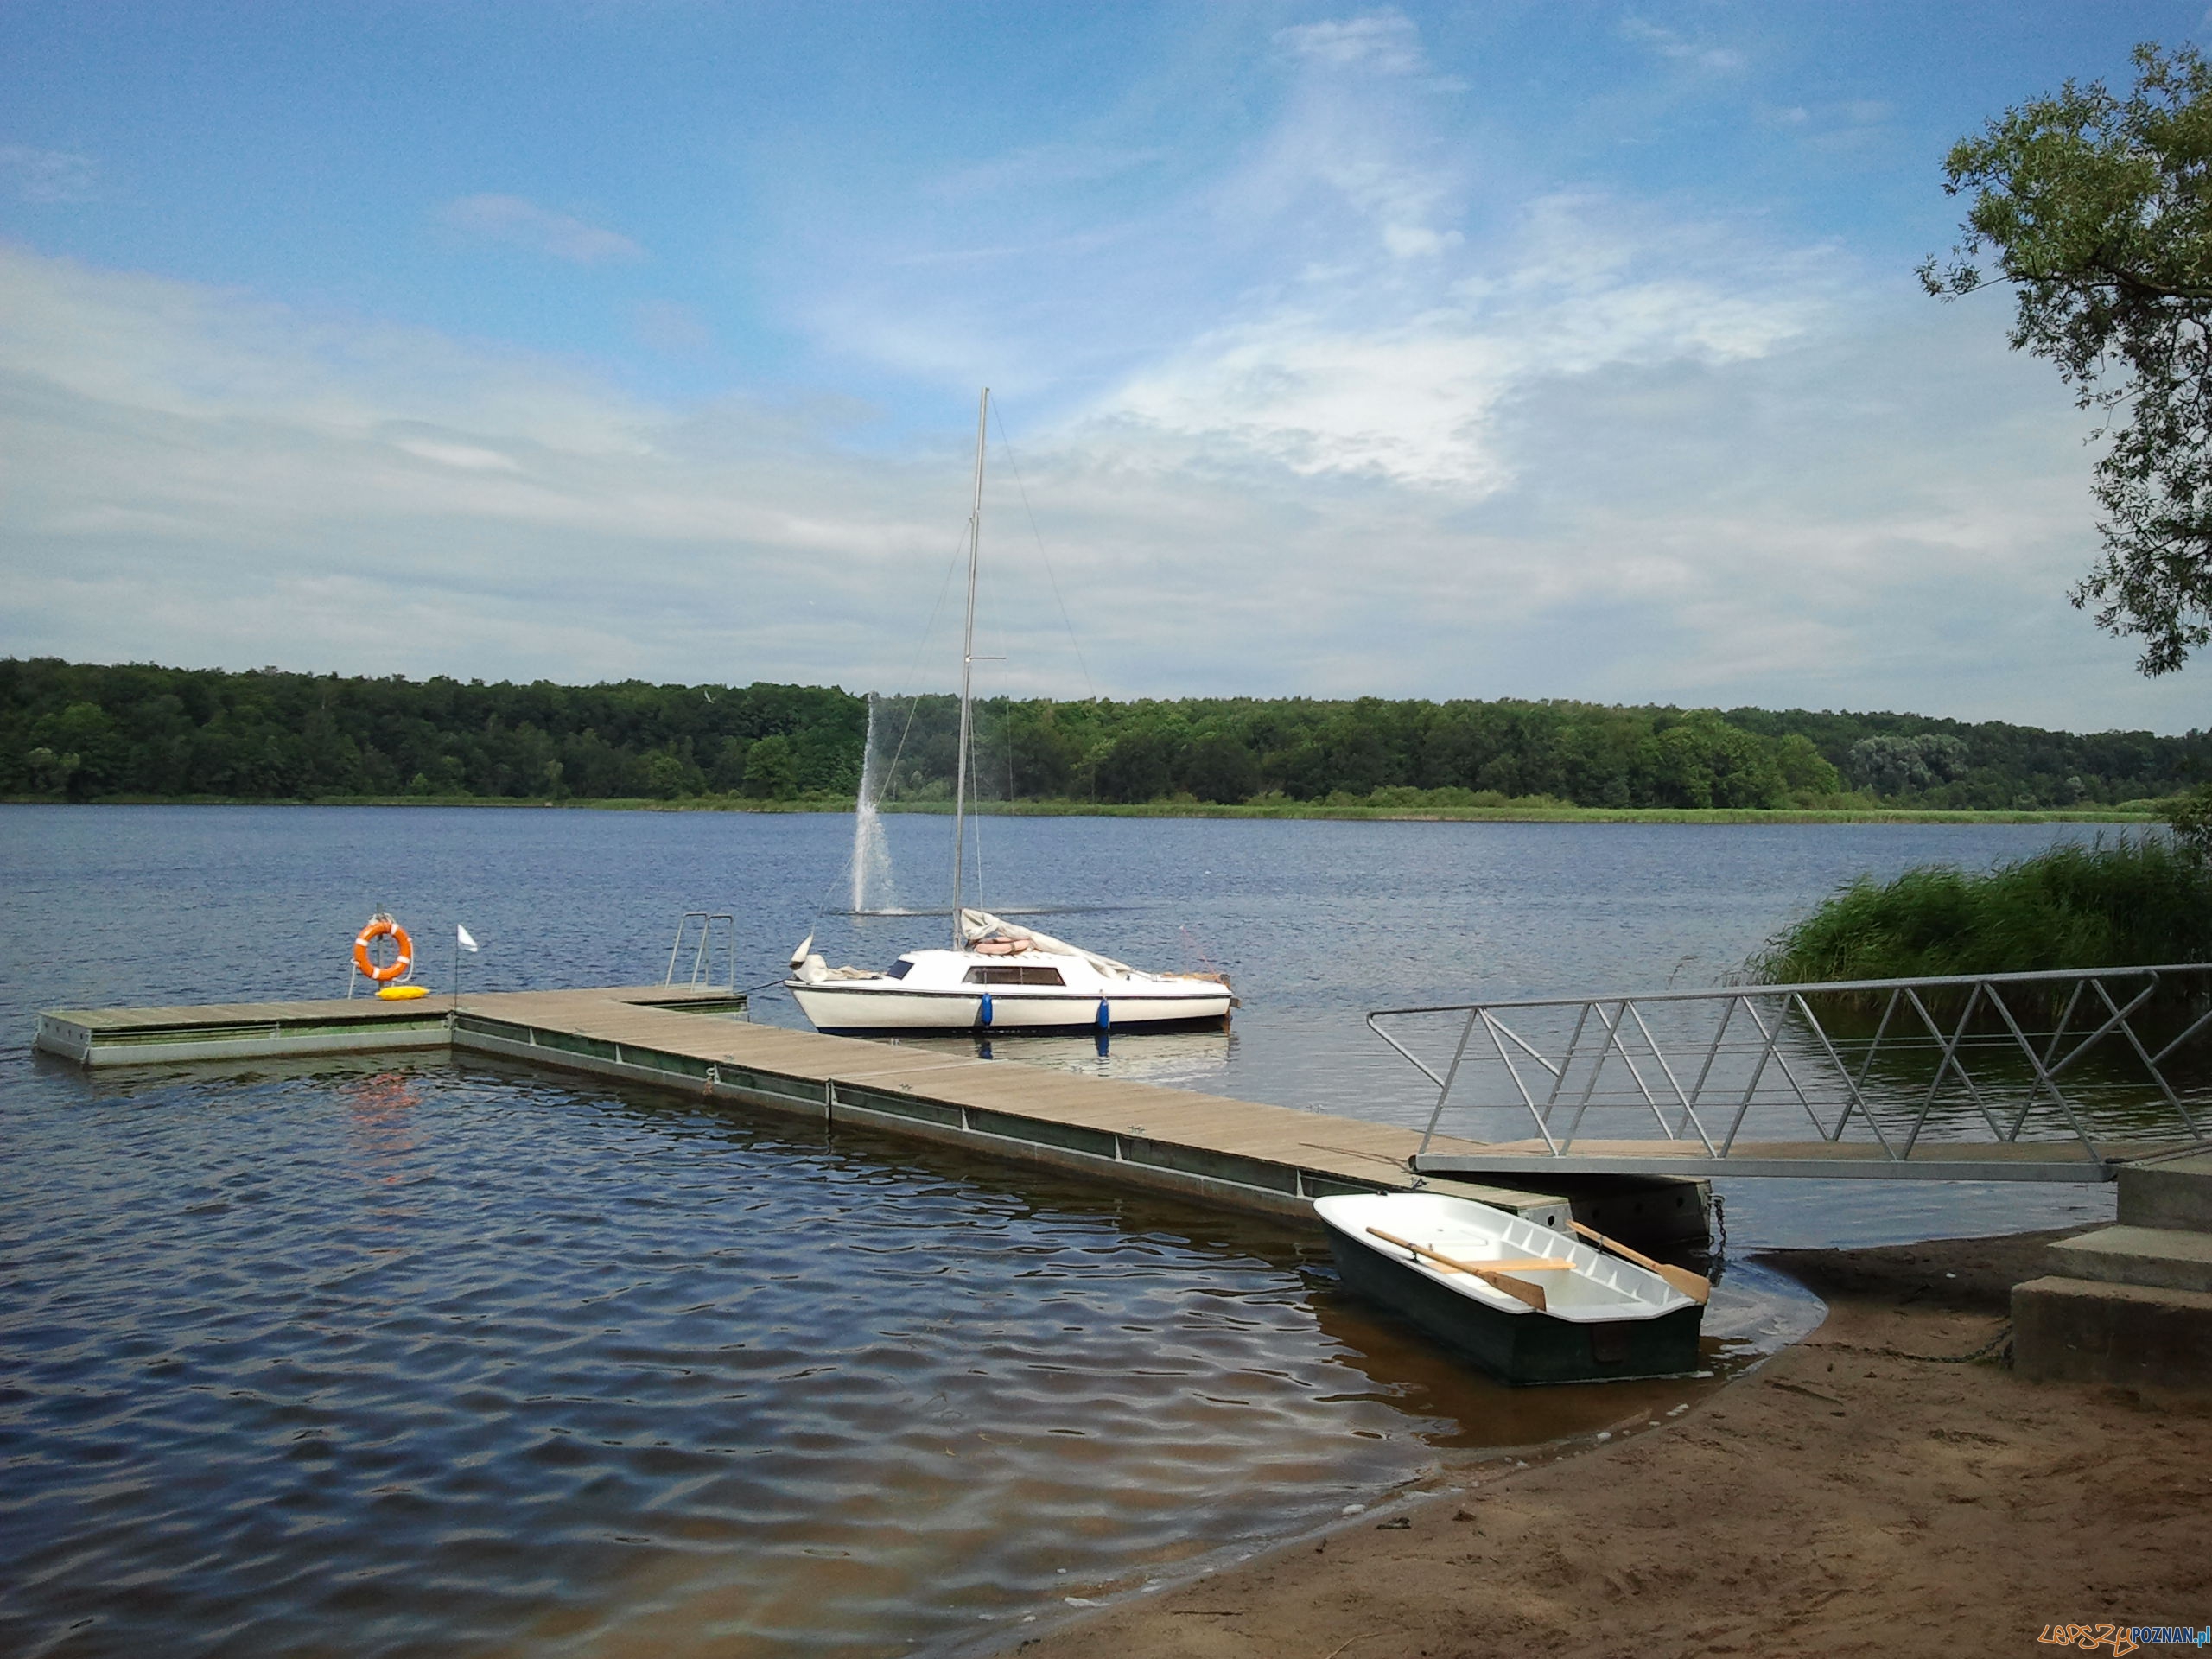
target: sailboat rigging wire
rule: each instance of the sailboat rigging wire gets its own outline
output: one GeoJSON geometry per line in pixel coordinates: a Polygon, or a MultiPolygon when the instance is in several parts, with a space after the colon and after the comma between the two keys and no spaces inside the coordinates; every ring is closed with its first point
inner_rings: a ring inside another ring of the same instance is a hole
{"type": "Polygon", "coordinates": [[[894,785],[897,763],[903,753],[918,709],[919,692],[909,697],[905,688],[912,684],[923,654],[960,562],[962,550],[957,542],[950,557],[929,617],[917,640],[916,652],[900,682],[901,690],[895,695],[907,701],[907,714],[890,764],[890,775],[894,785]]]}
{"type": "Polygon", "coordinates": [[[1007,466],[1013,473],[1022,503],[1060,614],[1085,683],[1090,701],[1097,702],[1097,695],[1061,590],[1027,496],[1026,487],[1011,442],[1005,431],[1002,416],[995,407],[990,413],[1000,435],[1007,466]]]}
{"type": "Polygon", "coordinates": [[[970,809],[975,820],[971,831],[975,849],[976,907],[987,908],[986,896],[988,892],[985,874],[982,772],[987,755],[980,722],[973,739],[974,749],[970,762],[971,771],[970,809]]]}
{"type": "MultiPolygon", "coordinates": [[[[988,706],[992,700],[987,697],[973,726],[969,747],[969,771],[971,824],[969,830],[975,849],[976,907],[985,907],[988,887],[984,867],[982,773],[986,757],[988,706]]],[[[974,663],[1007,663],[1008,631],[1001,619],[998,599],[986,590],[978,595],[976,613],[985,631],[993,636],[1001,649],[995,654],[973,656],[974,663]]],[[[999,697],[1000,737],[1006,756],[1007,773],[1007,800],[1012,798],[1011,699],[1002,691],[999,697]]]]}

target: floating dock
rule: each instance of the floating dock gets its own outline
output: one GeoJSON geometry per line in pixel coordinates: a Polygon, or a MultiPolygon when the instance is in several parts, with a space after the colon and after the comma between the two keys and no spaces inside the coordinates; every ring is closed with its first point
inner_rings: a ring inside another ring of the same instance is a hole
{"type": "MultiPolygon", "coordinates": [[[[1682,1179],[1590,1177],[1496,1184],[1413,1172],[1420,1131],[1373,1122],[874,1040],[834,1037],[751,1022],[728,993],[660,986],[468,995],[396,1003],[357,1000],[53,1011],[40,1015],[34,1046],[88,1068],[354,1054],[480,1054],[636,1083],[833,1124],[848,1123],[1235,1208],[1311,1222],[1311,1200],[1328,1194],[1424,1189],[1472,1198],[1555,1227],[1569,1217],[1646,1247],[1703,1243],[1707,1236],[1706,1184],[1682,1179]]],[[[1481,1143],[1435,1137],[1431,1154],[1479,1155],[1481,1143]]]]}

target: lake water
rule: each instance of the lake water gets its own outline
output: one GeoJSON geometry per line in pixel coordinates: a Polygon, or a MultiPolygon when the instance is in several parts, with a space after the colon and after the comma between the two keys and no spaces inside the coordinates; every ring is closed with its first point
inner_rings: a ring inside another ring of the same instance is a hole
{"type": "MultiPolygon", "coordinates": [[[[951,1651],[1250,1549],[1379,1495],[1447,1453],[1595,1431],[1680,1402],[1684,1384],[1514,1392],[1487,1386],[1340,1294],[1318,1243],[1293,1230],[882,1139],[477,1062],[155,1069],[92,1077],[24,1050],[37,1007],[339,995],[353,932],[381,904],[413,929],[434,983],[448,976],[456,920],[485,944],[465,982],[483,989],[658,980],[679,911],[735,911],[741,984],[773,977],[799,937],[870,965],[938,936],[943,918],[845,918],[849,817],[461,810],[0,809],[0,1015],[18,1035],[0,1077],[0,1649],[20,1654],[879,1654],[951,1651]]],[[[1838,881],[1936,860],[1981,866],[2080,832],[2065,828],[1385,824],[1071,819],[987,823],[984,900],[1141,964],[1225,968],[1245,1001],[1232,1033],[1118,1038],[1103,1061],[1085,1043],[1000,1044],[1001,1054],[1400,1122],[1426,1115],[1421,1079],[1363,1028],[1370,1007],[1709,982],[1838,881]]],[[[2092,1220],[2110,1209],[2101,1191],[1737,1182],[1726,1193],[1735,1253],[1711,1323],[1723,1368],[1804,1324],[1813,1310],[1739,1256],[1756,1243],[1857,1242],[2092,1220]]],[[[900,816],[885,821],[900,899],[940,902],[946,821],[900,816]]],[[[757,1017],[798,1022],[777,994],[757,1017]]]]}

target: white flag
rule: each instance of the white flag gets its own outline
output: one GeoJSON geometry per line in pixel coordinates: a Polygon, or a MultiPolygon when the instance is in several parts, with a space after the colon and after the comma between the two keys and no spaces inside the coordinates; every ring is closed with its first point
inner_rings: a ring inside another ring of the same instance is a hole
{"type": "Polygon", "coordinates": [[[457,942],[460,948],[473,953],[479,951],[480,946],[477,941],[469,932],[466,926],[457,925],[457,942]]]}

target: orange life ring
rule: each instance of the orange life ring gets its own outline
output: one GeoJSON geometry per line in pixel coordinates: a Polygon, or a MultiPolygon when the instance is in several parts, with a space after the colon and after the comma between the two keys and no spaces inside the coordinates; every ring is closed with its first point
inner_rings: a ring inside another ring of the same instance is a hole
{"type": "Polygon", "coordinates": [[[354,966],[359,973],[381,985],[401,977],[410,970],[412,962],[411,939],[405,929],[390,917],[380,913],[372,918],[353,943],[353,954],[354,966]],[[387,935],[392,938],[398,951],[395,961],[380,968],[372,962],[369,948],[373,940],[387,935]]]}

